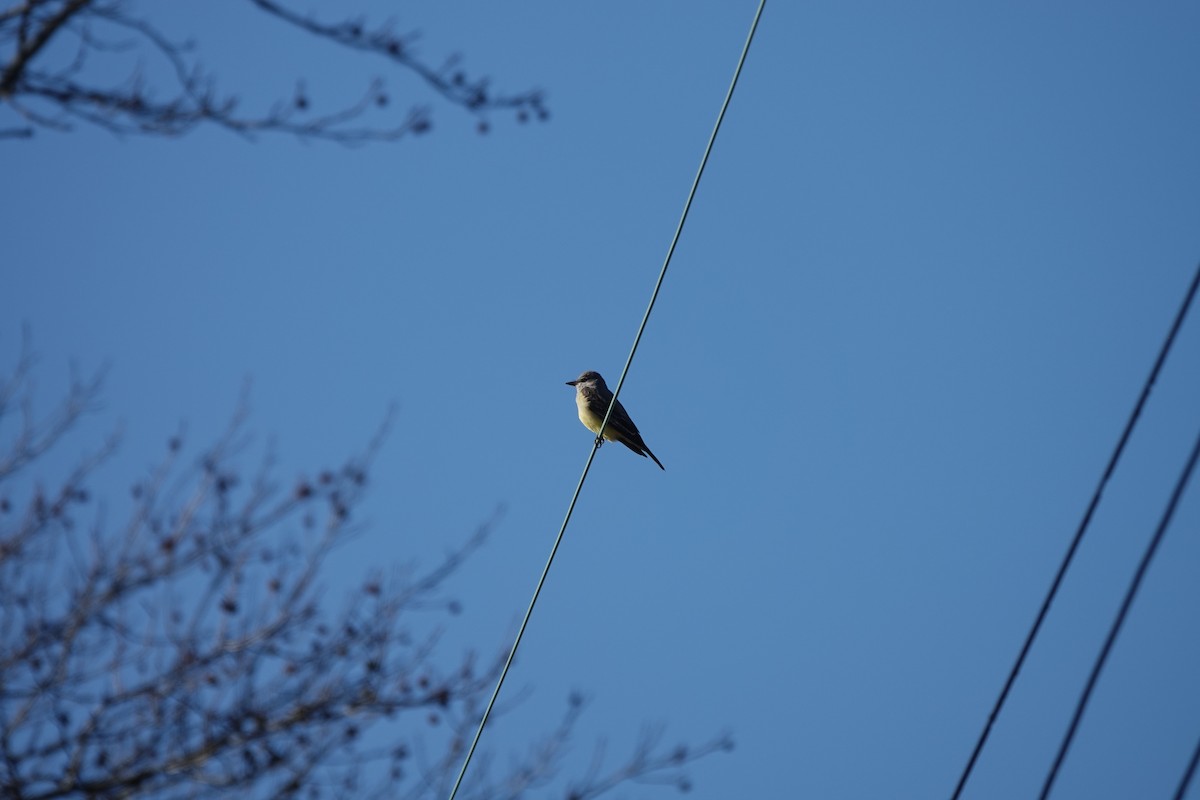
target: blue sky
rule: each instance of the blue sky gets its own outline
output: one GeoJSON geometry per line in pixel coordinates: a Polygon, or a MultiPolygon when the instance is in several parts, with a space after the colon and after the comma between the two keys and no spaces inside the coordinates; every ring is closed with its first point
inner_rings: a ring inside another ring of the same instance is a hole
{"type": "MultiPolygon", "coordinates": [[[[549,727],[572,688],[593,698],[572,765],[587,765],[597,735],[616,759],[646,720],[664,722],[669,740],[733,731],[738,748],[694,767],[695,797],[948,797],[1200,260],[1200,7],[1193,3],[775,3],[770,5],[622,398],[667,471],[614,446],[601,449],[507,687],[534,693],[496,726],[498,749],[549,727]]],[[[73,447],[124,421],[124,445],[107,472],[116,487],[150,463],[183,420],[197,445],[223,428],[249,375],[254,430],[275,440],[285,476],[340,458],[367,440],[393,399],[399,420],[373,474],[369,529],[340,555],[327,581],[332,594],[377,564],[434,558],[504,503],[508,510],[493,539],[453,584],[465,612],[449,644],[504,647],[531,593],[591,444],[564,383],[587,368],[618,377],[753,13],[753,3],[461,4],[362,5],[423,33],[420,48],[432,61],[461,50],[467,68],[505,90],[546,89],[551,120],[523,125],[498,116],[488,136],[401,74],[389,78],[398,111],[406,98],[434,105],[430,136],[358,149],[265,136],[254,144],[214,129],[174,141],[120,139],[92,130],[2,143],[0,364],[14,363],[24,321],[41,357],[38,394],[49,402],[72,360],[86,369],[110,362],[105,409],[73,447]]],[[[1008,799],[1036,794],[1108,625],[1200,425],[1200,318],[1188,322],[965,796],[1008,799]]],[[[1097,688],[1054,797],[1169,797],[1200,734],[1200,486],[1189,490],[1097,688]]],[[[250,13],[180,3],[153,18],[178,37],[194,34],[227,88],[243,89],[248,105],[290,93],[298,74],[318,102],[385,69],[267,26],[250,13]]]]}

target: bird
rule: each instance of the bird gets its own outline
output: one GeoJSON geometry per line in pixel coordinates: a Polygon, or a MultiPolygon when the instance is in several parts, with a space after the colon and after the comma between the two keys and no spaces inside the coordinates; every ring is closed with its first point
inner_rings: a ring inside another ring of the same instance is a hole
{"type": "MultiPolygon", "coordinates": [[[[579,418],[583,425],[594,433],[598,433],[613,397],[601,375],[594,371],[586,371],[575,380],[567,381],[566,385],[576,387],[576,400],[579,418]]],[[[645,443],[638,429],[618,399],[604,431],[604,439],[620,442],[642,457],[648,456],[665,472],[662,464],[645,443]]]]}

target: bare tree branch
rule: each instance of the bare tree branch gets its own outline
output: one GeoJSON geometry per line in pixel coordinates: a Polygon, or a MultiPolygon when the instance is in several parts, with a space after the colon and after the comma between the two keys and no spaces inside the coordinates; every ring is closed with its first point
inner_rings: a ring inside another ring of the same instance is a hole
{"type": "Polygon", "coordinates": [[[41,419],[36,418],[34,410],[30,374],[34,361],[30,348],[28,331],[23,336],[20,355],[11,375],[6,379],[0,378],[0,421],[12,413],[12,405],[19,403],[20,422],[15,437],[0,453],[0,481],[12,476],[52,447],[83,414],[97,410],[100,390],[104,374],[103,369],[89,379],[81,379],[73,369],[66,395],[59,406],[41,419]]]}
{"type": "MultiPolygon", "coordinates": [[[[0,725],[0,796],[37,800],[71,797],[342,796],[432,798],[444,795],[505,659],[503,646],[482,661],[476,652],[447,655],[441,632],[460,610],[446,590],[456,572],[485,542],[499,521],[499,511],[434,564],[373,568],[337,610],[324,597],[321,572],[331,551],[359,531],[355,519],[373,461],[386,436],[390,415],[362,452],[338,466],[285,487],[269,447],[255,469],[245,464],[253,447],[244,398],[227,430],[209,447],[191,456],[182,432],[170,438],[158,463],[132,485],[124,525],[107,525],[106,510],[89,514],[94,480],[117,444],[113,436],[48,489],[25,475],[95,407],[101,379],[70,381],[64,401],[46,418],[32,411],[31,356],[27,344],[8,378],[0,382],[0,420],[18,423],[0,447],[0,725]]],[[[487,752],[465,788],[469,798],[517,798],[552,784],[585,704],[573,695],[556,727],[509,759],[509,767],[494,773],[487,752]]],[[[567,797],[583,800],[635,781],[687,787],[683,766],[729,746],[724,737],[697,748],[662,748],[657,730],[649,729],[628,760],[603,770],[599,753],[591,772],[569,786],[567,797]]]]}
{"type": "MultiPolygon", "coordinates": [[[[176,43],[148,18],[135,13],[122,0],[16,0],[0,12],[0,105],[8,105],[29,126],[0,129],[0,138],[29,138],[39,128],[68,131],[79,121],[117,134],[180,136],[207,122],[245,136],[273,132],[350,144],[393,140],[430,130],[433,114],[426,104],[414,104],[397,119],[386,114],[391,101],[383,77],[370,78],[359,96],[318,114],[303,89],[263,111],[249,114],[240,111],[238,95],[218,92],[216,78],[204,68],[193,43],[176,43]],[[120,82],[102,82],[94,76],[107,71],[113,58],[124,58],[128,77],[120,82]],[[70,47],[75,56],[65,65],[55,60],[70,47]],[[167,70],[146,66],[157,59],[167,70]]],[[[520,121],[549,118],[540,89],[505,95],[490,90],[488,79],[471,79],[457,65],[457,57],[436,70],[417,56],[412,45],[416,35],[397,35],[389,22],[373,26],[361,21],[321,22],[274,0],[245,0],[273,20],[345,50],[384,57],[388,65],[418,76],[436,95],[474,115],[479,131],[487,131],[491,113],[510,112],[520,121]]]]}

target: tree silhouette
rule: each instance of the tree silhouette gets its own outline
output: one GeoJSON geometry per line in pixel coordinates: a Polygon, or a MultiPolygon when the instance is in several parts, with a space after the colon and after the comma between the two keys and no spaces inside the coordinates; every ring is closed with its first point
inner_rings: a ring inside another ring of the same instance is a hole
{"type": "MultiPolygon", "coordinates": [[[[48,413],[37,414],[31,388],[31,358],[26,347],[0,390],[0,795],[25,800],[71,797],[445,797],[502,663],[503,647],[492,647],[492,657],[449,654],[427,621],[431,610],[451,625],[459,609],[445,591],[457,568],[482,545],[497,519],[486,522],[434,566],[375,569],[339,607],[320,593],[320,573],[331,550],[355,532],[355,514],[387,427],[344,465],[284,487],[269,455],[252,468],[244,402],[223,436],[193,456],[182,435],[170,437],[156,465],[132,484],[129,497],[96,501],[92,487],[118,439],[111,436],[54,481],[34,472],[57,461],[77,422],[97,407],[103,376],[73,377],[61,402],[48,413]]],[[[723,735],[698,747],[664,747],[656,731],[649,728],[626,761],[608,767],[598,752],[590,772],[566,783],[558,772],[585,701],[572,695],[557,723],[495,770],[487,753],[472,767],[463,798],[518,798],[539,787],[581,800],[635,780],[689,787],[681,767],[732,744],[723,735]]]]}
{"type": "MultiPolygon", "coordinates": [[[[366,80],[366,88],[359,96],[321,107],[306,93],[301,77],[291,95],[258,112],[243,112],[238,94],[219,91],[215,76],[203,65],[196,42],[174,40],[148,14],[138,13],[126,0],[10,0],[7,8],[0,7],[0,105],[7,105],[25,121],[21,126],[0,128],[0,138],[32,137],[37,129],[68,130],[80,122],[121,134],[180,136],[207,122],[244,135],[275,131],[348,144],[391,140],[428,131],[433,123],[428,104],[414,104],[397,119],[388,111],[392,99],[381,76],[366,80]]],[[[455,55],[436,68],[417,54],[416,33],[397,34],[392,23],[371,24],[355,16],[327,23],[274,0],[242,0],[245,5],[283,27],[302,32],[315,41],[373,58],[419,78],[431,92],[471,113],[483,133],[493,112],[509,112],[521,120],[548,118],[540,90],[503,95],[490,90],[488,79],[468,77],[455,55]]],[[[230,14],[228,4],[211,13],[230,14]]]]}

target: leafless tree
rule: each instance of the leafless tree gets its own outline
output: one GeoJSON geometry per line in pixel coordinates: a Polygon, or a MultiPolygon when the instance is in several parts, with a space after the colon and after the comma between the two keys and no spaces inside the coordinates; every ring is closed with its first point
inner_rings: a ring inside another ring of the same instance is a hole
{"type": "MultiPolygon", "coordinates": [[[[174,40],[149,14],[138,11],[130,0],[0,0],[0,107],[6,105],[25,121],[14,127],[0,127],[0,138],[31,137],[37,129],[70,130],[76,122],[94,125],[119,134],[178,136],[208,122],[244,135],[275,131],[348,144],[391,140],[428,131],[432,123],[428,104],[413,104],[397,118],[387,110],[392,101],[383,77],[369,79],[362,94],[333,104],[318,104],[303,88],[302,75],[291,95],[258,112],[243,112],[238,93],[219,92],[214,75],[202,64],[197,42],[174,40]],[[116,81],[104,76],[125,75],[116,81]]],[[[393,22],[373,24],[358,16],[325,22],[276,0],[242,0],[243,7],[264,14],[279,26],[301,32],[317,42],[363,55],[415,76],[434,94],[474,115],[479,131],[486,131],[493,112],[511,112],[521,121],[547,118],[542,91],[533,90],[508,95],[491,91],[488,79],[469,77],[460,67],[457,55],[435,67],[418,53],[416,33],[397,34],[393,22]]],[[[236,10],[227,4],[212,5],[212,14],[230,14],[236,10]]]]}
{"type": "MultiPolygon", "coordinates": [[[[128,497],[92,497],[116,442],[115,435],[79,461],[61,460],[62,442],[76,436],[76,423],[97,407],[102,377],[73,378],[59,406],[38,415],[31,392],[31,359],[26,348],[14,369],[0,380],[0,796],[28,800],[69,797],[445,797],[501,664],[502,647],[488,648],[495,656],[448,655],[439,635],[460,611],[445,591],[457,568],[481,546],[497,520],[488,521],[432,567],[409,566],[371,572],[339,607],[321,592],[322,569],[331,550],[355,532],[355,518],[383,432],[343,465],[283,487],[270,457],[254,458],[242,411],[213,446],[191,457],[182,435],[170,437],[158,463],[135,481],[128,497]],[[76,463],[56,480],[35,474],[54,463],[76,463]]],[[[508,756],[499,770],[485,752],[473,766],[462,797],[517,798],[537,789],[580,800],[632,782],[662,782],[687,789],[683,766],[732,745],[724,735],[697,747],[666,747],[650,729],[629,757],[612,766],[598,747],[592,768],[572,782],[559,773],[584,702],[574,695],[543,737],[508,756]]]]}

